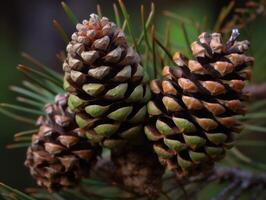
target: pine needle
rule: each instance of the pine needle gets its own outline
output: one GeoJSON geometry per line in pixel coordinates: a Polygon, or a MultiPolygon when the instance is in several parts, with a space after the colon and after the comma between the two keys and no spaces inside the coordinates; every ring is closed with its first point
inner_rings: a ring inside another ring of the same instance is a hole
{"type": "Polygon", "coordinates": [[[119,2],[120,7],[122,11],[122,13],[126,21],[128,31],[133,43],[133,47],[136,49],[137,53],[141,54],[140,53],[140,52],[138,48],[138,46],[132,31],[131,27],[130,18],[125,5],[123,1],[124,0],[118,0],[119,2]]]}
{"type": "Polygon", "coordinates": [[[126,31],[125,30],[127,26],[127,21],[125,19],[122,26],[122,31],[126,31]]]}
{"type": "Polygon", "coordinates": [[[180,27],[184,36],[188,52],[189,52],[192,57],[192,51],[190,47],[190,43],[188,34],[185,26],[184,22],[180,21],[180,27]]]}
{"type": "Polygon", "coordinates": [[[221,30],[222,25],[224,22],[224,21],[228,15],[229,15],[233,8],[235,4],[235,1],[231,1],[228,5],[229,6],[224,7],[221,11],[219,15],[217,21],[216,19],[216,24],[214,26],[213,30],[216,32],[220,32],[221,30]]]}
{"type": "MultiPolygon", "coordinates": [[[[147,40],[147,31],[151,25],[154,18],[155,12],[155,7],[154,3],[151,3],[151,10],[146,22],[145,24],[145,19],[144,14],[145,14],[144,10],[144,6],[142,4],[141,11],[141,16],[143,19],[142,18],[143,29],[141,34],[137,43],[138,46],[140,46],[140,45],[143,40],[143,39],[147,40]]],[[[146,42],[147,44],[147,41],[146,42]]]]}
{"type": "Polygon", "coordinates": [[[243,116],[239,116],[238,119],[242,120],[257,119],[262,119],[266,118],[266,112],[259,112],[257,113],[248,113],[247,115],[243,116]]]}
{"type": "Polygon", "coordinates": [[[42,79],[44,79],[52,82],[58,85],[58,86],[62,86],[62,82],[56,81],[50,76],[40,71],[34,69],[25,65],[23,65],[19,64],[17,67],[18,70],[24,73],[29,73],[27,74],[31,73],[36,76],[42,79]]]}
{"type": "Polygon", "coordinates": [[[0,107],[5,108],[14,109],[12,110],[22,111],[22,112],[31,114],[36,115],[42,115],[43,113],[42,111],[34,109],[24,107],[24,106],[10,104],[4,103],[0,103],[0,107]]]}
{"type": "Polygon", "coordinates": [[[65,44],[68,44],[69,42],[69,38],[64,29],[61,25],[57,20],[53,20],[53,26],[58,33],[59,33],[60,37],[64,40],[65,44]]]}
{"type": "Polygon", "coordinates": [[[172,58],[172,54],[169,49],[162,44],[157,38],[155,35],[154,38],[155,41],[158,45],[166,54],[169,58],[173,64],[175,64],[172,58]]]}
{"type": "MultiPolygon", "coordinates": [[[[149,41],[147,31],[147,27],[145,23],[145,16],[144,5],[141,5],[141,18],[143,30],[143,33],[142,31],[145,40],[145,44],[146,44],[150,52],[151,50],[152,52],[152,48],[149,41]]],[[[141,36],[138,42],[138,45],[140,45],[142,40],[141,38],[143,38],[142,35],[141,36]]]]}
{"type": "Polygon", "coordinates": [[[164,13],[163,14],[168,17],[173,19],[174,20],[175,20],[185,23],[192,25],[194,25],[194,22],[192,20],[185,17],[179,15],[170,11],[166,10],[162,12],[164,13]]]}
{"type": "Polygon", "coordinates": [[[1,113],[15,120],[25,123],[33,125],[35,125],[36,121],[33,119],[28,118],[24,116],[13,113],[7,110],[0,107],[0,113],[1,113]]]}
{"type": "Polygon", "coordinates": [[[266,127],[264,127],[256,125],[245,124],[245,129],[252,131],[266,133],[266,127]]]}
{"type": "Polygon", "coordinates": [[[265,141],[249,140],[241,140],[243,141],[238,141],[236,145],[239,146],[254,147],[266,147],[266,143],[265,141]]]}
{"type": "Polygon", "coordinates": [[[16,86],[12,86],[11,85],[10,90],[22,95],[26,96],[33,99],[38,100],[38,101],[43,103],[47,103],[45,98],[43,98],[43,96],[37,94],[26,89],[16,86]]]}
{"type": "Polygon", "coordinates": [[[116,23],[118,27],[121,27],[121,21],[119,12],[116,4],[114,2],[113,7],[114,13],[115,15],[116,23]]]}
{"type": "MultiPolygon", "coordinates": [[[[156,43],[154,39],[153,40],[152,45],[152,49],[153,65],[152,67],[153,69],[152,73],[153,72],[152,76],[154,77],[152,77],[153,79],[157,77],[157,76],[160,72],[157,71],[157,64],[156,60],[157,56],[156,55],[156,51],[155,47],[156,43]]],[[[155,38],[155,28],[156,27],[152,26],[152,38],[155,38]]]]}
{"type": "Polygon", "coordinates": [[[262,170],[266,170],[266,164],[257,162],[253,160],[249,157],[244,154],[239,150],[235,147],[231,149],[230,152],[233,156],[243,163],[244,163],[251,167],[262,170]]]}
{"type": "Polygon", "coordinates": [[[18,190],[6,185],[2,183],[0,183],[0,189],[1,193],[5,193],[8,197],[10,194],[10,199],[14,199],[15,197],[15,199],[24,200],[35,200],[35,199],[31,197],[26,194],[21,192],[18,190]]]}
{"type": "Polygon", "coordinates": [[[37,77],[32,76],[32,74],[31,74],[27,71],[22,69],[22,71],[20,67],[18,67],[18,70],[22,72],[23,72],[23,73],[30,81],[32,86],[33,85],[35,84],[44,90],[46,90],[46,91],[51,93],[51,95],[55,93],[56,92],[52,89],[54,88],[49,88],[46,83],[45,80],[41,79],[37,77]]]}
{"type": "Polygon", "coordinates": [[[18,102],[19,102],[32,106],[36,107],[41,109],[43,106],[43,104],[35,101],[33,100],[27,99],[29,98],[21,97],[20,96],[16,98],[18,102]]]}
{"type": "Polygon", "coordinates": [[[39,129],[34,129],[32,130],[22,131],[15,134],[14,137],[16,138],[17,137],[21,137],[31,135],[37,132],[38,130],[39,129]]]}
{"type": "Polygon", "coordinates": [[[40,94],[42,97],[48,99],[46,98],[50,99],[53,98],[55,94],[41,87],[40,86],[28,81],[23,81],[22,84],[24,86],[30,90],[37,94],[40,94]]]}
{"type": "Polygon", "coordinates": [[[18,137],[14,138],[14,141],[17,142],[29,142],[30,144],[32,137],[30,136],[25,136],[23,137],[18,137]]]}
{"type": "Polygon", "coordinates": [[[31,55],[25,52],[23,52],[21,53],[22,57],[23,57],[29,61],[37,67],[41,68],[42,69],[49,75],[55,79],[57,81],[61,83],[63,82],[63,76],[55,71],[51,69],[42,63],[31,55]]]}
{"type": "Polygon", "coordinates": [[[102,18],[103,14],[102,16],[102,10],[100,4],[97,4],[96,9],[97,7],[97,13],[100,18],[102,18]]]}
{"type": "Polygon", "coordinates": [[[61,2],[61,4],[70,22],[71,22],[75,27],[78,22],[78,19],[70,8],[65,2],[61,2]]]}

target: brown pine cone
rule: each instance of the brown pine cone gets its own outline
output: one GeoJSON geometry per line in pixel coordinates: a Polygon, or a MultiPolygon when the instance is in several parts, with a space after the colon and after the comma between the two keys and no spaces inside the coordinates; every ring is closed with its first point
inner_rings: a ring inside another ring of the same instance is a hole
{"type": "Polygon", "coordinates": [[[90,140],[109,148],[116,147],[128,141],[138,141],[142,136],[143,122],[146,116],[146,107],[145,102],[149,101],[150,95],[149,87],[145,84],[143,68],[140,64],[140,59],[138,54],[128,45],[123,31],[105,17],[101,18],[94,14],[92,14],[89,20],[84,20],[81,24],[77,24],[77,31],[72,35],[72,39],[67,48],[67,57],[63,65],[65,73],[65,89],[71,94],[69,100],[69,106],[76,114],[76,120],[79,126],[87,130],[87,135],[90,140]]]}
{"type": "Polygon", "coordinates": [[[238,35],[238,31],[234,30],[231,37],[228,42],[224,44],[219,33],[208,34],[203,32],[199,37],[199,41],[192,42],[191,48],[195,59],[189,60],[179,53],[176,53],[173,58],[177,66],[173,67],[165,67],[163,70],[163,81],[155,80],[151,82],[151,89],[154,96],[152,100],[148,103],[148,112],[152,118],[149,123],[145,128],[145,132],[150,141],[154,141],[154,150],[157,153],[162,164],[175,171],[179,177],[183,177],[195,174],[211,168],[215,161],[224,157],[226,149],[232,147],[234,140],[234,133],[239,132],[240,130],[239,124],[233,116],[245,113],[246,109],[242,102],[247,98],[243,91],[245,80],[250,79],[251,73],[250,65],[254,62],[254,58],[246,56],[244,52],[248,50],[249,45],[249,41],[236,41],[238,35]]]}
{"type": "Polygon", "coordinates": [[[118,183],[122,184],[125,188],[138,194],[139,195],[144,195],[151,199],[157,199],[161,191],[162,187],[162,177],[164,173],[164,167],[160,164],[156,155],[153,151],[146,146],[144,147],[130,147],[124,148],[117,150],[112,151],[112,160],[114,164],[116,170],[115,177],[118,183]]]}
{"type": "Polygon", "coordinates": [[[30,170],[31,175],[36,179],[38,185],[44,187],[50,191],[50,192],[73,187],[77,185],[84,176],[88,175],[91,167],[96,162],[97,158],[101,151],[100,147],[94,146],[89,142],[85,135],[84,131],[78,128],[74,120],[73,113],[69,112],[67,108],[67,95],[58,95],[55,100],[55,104],[50,104],[45,107],[44,111],[46,115],[39,118],[38,123],[40,127],[38,133],[33,135],[31,145],[28,149],[25,164],[30,170]]]}

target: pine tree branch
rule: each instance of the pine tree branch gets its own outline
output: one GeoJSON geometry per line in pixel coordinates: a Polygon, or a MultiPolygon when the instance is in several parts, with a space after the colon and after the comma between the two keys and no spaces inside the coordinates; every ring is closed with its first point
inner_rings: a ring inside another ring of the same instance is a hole
{"type": "MultiPolygon", "coordinates": [[[[255,198],[266,188],[266,173],[257,173],[242,169],[219,166],[216,166],[212,171],[206,174],[202,174],[198,176],[192,177],[181,183],[181,185],[185,186],[186,192],[189,196],[186,198],[191,198],[197,195],[206,187],[211,183],[227,183],[228,185],[224,187],[225,188],[212,199],[214,200],[218,200],[226,198],[226,197],[231,200],[235,200],[239,198],[245,191],[249,191],[250,197],[255,198]]],[[[114,164],[108,159],[101,159],[97,164],[93,171],[94,171],[95,175],[99,177],[104,180],[106,180],[110,183],[114,184],[120,187],[119,183],[116,180],[116,170],[114,164]]],[[[168,182],[172,180],[176,180],[176,176],[174,174],[162,180],[165,182],[168,182]]],[[[180,182],[176,181],[176,187],[180,187],[180,182]]],[[[180,197],[181,200],[183,198],[183,194],[180,197]]],[[[122,184],[120,188],[123,188],[122,184]]]]}

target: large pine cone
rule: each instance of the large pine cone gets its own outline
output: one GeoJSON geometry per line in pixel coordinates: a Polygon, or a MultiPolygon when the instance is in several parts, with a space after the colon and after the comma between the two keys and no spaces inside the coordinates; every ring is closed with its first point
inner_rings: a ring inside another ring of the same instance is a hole
{"type": "Polygon", "coordinates": [[[91,166],[96,162],[97,158],[101,151],[100,147],[92,146],[86,137],[84,132],[76,125],[73,114],[67,110],[67,95],[58,95],[55,100],[55,104],[50,104],[45,107],[44,111],[46,116],[39,118],[38,123],[39,127],[39,132],[32,137],[32,144],[28,149],[25,164],[30,170],[31,175],[36,179],[38,185],[46,188],[51,192],[76,186],[84,176],[88,175],[91,166]]]}
{"type": "Polygon", "coordinates": [[[140,64],[140,59],[138,55],[132,48],[128,46],[124,33],[115,24],[104,17],[100,19],[97,15],[92,14],[89,21],[84,20],[82,24],[77,24],[77,31],[72,36],[72,40],[67,47],[67,57],[63,66],[65,73],[65,88],[71,95],[69,99],[69,106],[76,114],[76,120],[79,126],[87,130],[87,136],[93,141],[101,144],[107,147],[115,147],[129,140],[138,141],[142,135],[142,124],[146,115],[146,107],[145,103],[150,99],[150,92],[149,88],[145,83],[143,67],[140,64]]]}
{"type": "Polygon", "coordinates": [[[224,157],[225,153],[225,149],[233,146],[234,133],[239,132],[240,127],[234,116],[240,114],[244,114],[246,109],[242,101],[248,97],[242,92],[245,85],[245,80],[249,79],[251,75],[251,70],[248,66],[253,63],[254,59],[245,55],[244,52],[249,49],[249,41],[235,41],[238,35],[238,31],[234,30],[232,36],[226,44],[222,43],[221,35],[217,33],[210,34],[206,33],[202,33],[199,37],[199,41],[193,42],[191,48],[195,59],[189,60],[177,52],[173,58],[177,66],[171,68],[166,66],[163,70],[163,81],[155,80],[151,82],[151,89],[154,97],[148,104],[148,112],[151,116],[150,122],[145,128],[145,132],[150,141],[154,141],[154,150],[158,155],[161,162],[169,168],[177,172],[178,176],[182,177],[200,172],[211,167],[215,161],[224,157]]]}
{"type": "Polygon", "coordinates": [[[118,183],[122,184],[125,188],[138,194],[147,196],[150,199],[157,199],[157,198],[161,192],[162,186],[162,177],[164,173],[164,167],[159,163],[158,158],[154,152],[146,145],[145,147],[128,147],[117,150],[112,151],[112,160],[114,164],[116,170],[115,177],[118,183]]]}

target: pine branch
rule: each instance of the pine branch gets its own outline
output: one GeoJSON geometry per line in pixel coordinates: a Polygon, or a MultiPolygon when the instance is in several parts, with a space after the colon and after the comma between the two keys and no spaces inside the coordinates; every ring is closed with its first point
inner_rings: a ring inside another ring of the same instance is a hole
{"type": "MultiPolygon", "coordinates": [[[[202,174],[198,176],[195,176],[181,182],[173,181],[177,180],[175,175],[173,174],[163,180],[165,184],[172,181],[177,185],[172,185],[171,190],[169,189],[166,194],[170,193],[173,189],[180,188],[183,184],[185,191],[178,199],[185,199],[185,194],[189,199],[198,195],[201,191],[211,183],[214,184],[218,182],[218,184],[227,183],[228,185],[224,187],[220,193],[212,199],[217,200],[227,197],[231,200],[238,199],[245,191],[249,191],[251,196],[257,196],[257,193],[261,191],[266,188],[266,173],[256,173],[246,170],[238,168],[233,168],[220,166],[216,166],[212,171],[206,174],[202,174]]],[[[108,159],[103,159],[98,162],[93,171],[96,176],[102,180],[106,180],[106,181],[123,189],[123,185],[116,181],[116,170],[114,164],[108,159]]]]}

